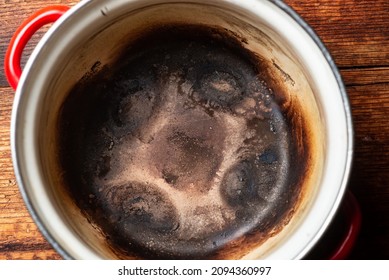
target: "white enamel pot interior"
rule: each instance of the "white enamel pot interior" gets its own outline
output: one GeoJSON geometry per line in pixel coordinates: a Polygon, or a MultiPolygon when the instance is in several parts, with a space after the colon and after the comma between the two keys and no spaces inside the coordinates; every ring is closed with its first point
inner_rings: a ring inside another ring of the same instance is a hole
{"type": "Polygon", "coordinates": [[[107,248],[104,239],[70,201],[64,191],[58,187],[60,174],[55,174],[51,167],[54,163],[55,138],[54,134],[58,111],[66,95],[75,83],[99,61],[103,65],[109,65],[122,47],[148,27],[167,23],[188,23],[215,26],[229,30],[246,39],[246,48],[271,62],[273,72],[284,85],[291,101],[299,105],[310,136],[313,149],[310,158],[310,167],[306,174],[304,189],[300,203],[289,223],[277,234],[270,238],[263,244],[243,257],[247,259],[267,258],[272,259],[300,259],[308,252],[322,235],[337,210],[344,193],[350,169],[352,154],[352,127],[349,103],[339,74],[328,52],[315,34],[300,17],[281,1],[249,0],[242,1],[234,0],[219,1],[215,0],[165,1],[161,0],[136,0],[126,1],[102,0],[98,1],[82,1],[56,22],[36,47],[25,68],[17,89],[12,120],[12,149],[16,175],[22,194],[33,217],[46,238],[64,258],[85,259],[105,259],[116,258],[115,254],[107,248]]]}

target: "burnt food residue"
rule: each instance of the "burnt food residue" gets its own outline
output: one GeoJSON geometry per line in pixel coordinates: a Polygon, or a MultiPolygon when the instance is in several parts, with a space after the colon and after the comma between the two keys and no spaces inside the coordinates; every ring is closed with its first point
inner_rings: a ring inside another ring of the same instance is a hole
{"type": "Polygon", "coordinates": [[[272,78],[266,74],[267,63],[244,49],[240,39],[233,37],[228,31],[197,26],[173,25],[153,29],[126,48],[114,67],[103,67],[84,78],[72,89],[63,105],[59,121],[59,164],[64,173],[63,181],[77,205],[88,218],[100,227],[108,242],[121,258],[174,259],[239,258],[278,231],[288,222],[298,199],[307,155],[306,151],[299,154],[293,128],[293,122],[288,118],[291,108],[285,108],[281,90],[272,87],[272,78]]]}

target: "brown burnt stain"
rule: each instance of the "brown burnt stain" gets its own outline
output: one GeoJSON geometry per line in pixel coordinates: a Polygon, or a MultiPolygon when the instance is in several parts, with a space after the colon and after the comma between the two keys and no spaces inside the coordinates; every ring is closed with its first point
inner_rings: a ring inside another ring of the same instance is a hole
{"type": "Polygon", "coordinates": [[[238,259],[276,234],[288,223],[300,202],[305,174],[309,170],[310,136],[298,103],[290,101],[282,83],[269,70],[272,64],[244,49],[245,40],[235,37],[227,31],[200,26],[182,25],[166,25],[147,32],[134,43],[126,48],[113,68],[99,67],[100,71],[88,75],[73,88],[63,106],[59,124],[60,167],[64,172],[63,180],[69,193],[86,216],[104,232],[107,241],[119,258],[150,259],[238,259]]]}

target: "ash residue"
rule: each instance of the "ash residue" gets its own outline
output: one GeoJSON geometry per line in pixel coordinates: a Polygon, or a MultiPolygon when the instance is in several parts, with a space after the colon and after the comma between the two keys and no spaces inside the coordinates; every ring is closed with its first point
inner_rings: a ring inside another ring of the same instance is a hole
{"type": "Polygon", "coordinates": [[[75,87],[64,106],[61,121],[61,165],[66,170],[65,179],[80,208],[103,229],[112,245],[127,256],[147,258],[211,258],[224,252],[227,259],[229,245],[247,235],[258,235],[262,240],[293,206],[292,198],[288,203],[277,201],[277,196],[293,197],[296,190],[290,188],[288,177],[290,152],[289,141],[290,133],[278,105],[274,103],[272,91],[249,54],[240,49],[240,44],[221,31],[196,27],[165,27],[150,34],[130,48],[131,54],[125,54],[114,69],[104,70],[75,87]]]}

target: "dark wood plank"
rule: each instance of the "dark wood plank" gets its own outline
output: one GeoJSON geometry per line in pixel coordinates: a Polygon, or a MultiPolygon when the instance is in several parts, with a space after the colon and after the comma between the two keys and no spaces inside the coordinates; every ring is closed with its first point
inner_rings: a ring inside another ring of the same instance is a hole
{"type": "Polygon", "coordinates": [[[21,197],[14,175],[11,157],[10,142],[10,121],[14,92],[9,88],[0,88],[0,259],[57,259],[61,257],[56,253],[42,236],[29,214],[21,197]]]}
{"type": "MultiPolygon", "coordinates": [[[[351,99],[353,112],[355,132],[355,155],[354,165],[349,185],[357,197],[360,203],[363,215],[363,225],[361,233],[353,253],[353,258],[362,259],[389,259],[389,219],[387,218],[389,213],[389,140],[389,83],[374,84],[378,79],[373,79],[372,84],[367,83],[364,85],[347,87],[351,99]]],[[[389,70],[385,72],[389,76],[389,70]]]]}
{"type": "Polygon", "coordinates": [[[286,0],[285,2],[292,6],[314,29],[329,49],[339,67],[374,66],[389,66],[389,1],[385,0],[313,0],[309,1],[305,0],[286,0]]]}
{"type": "Polygon", "coordinates": [[[356,68],[341,69],[341,73],[344,81],[347,86],[370,85],[385,84],[389,83],[389,67],[378,67],[362,68],[354,67],[356,68]]]}

